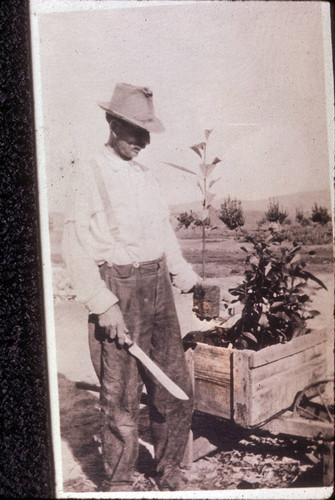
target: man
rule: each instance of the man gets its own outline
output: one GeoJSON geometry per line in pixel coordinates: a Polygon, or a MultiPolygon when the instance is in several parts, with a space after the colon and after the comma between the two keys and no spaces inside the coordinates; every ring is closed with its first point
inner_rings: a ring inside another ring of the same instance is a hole
{"type": "Polygon", "coordinates": [[[92,361],[101,384],[103,458],[106,477],[102,485],[103,491],[122,491],[131,490],[138,452],[138,430],[139,402],[144,382],[147,390],[151,429],[155,452],[156,482],[161,490],[177,490],[182,488],[182,474],[180,468],[189,434],[193,405],[191,382],[185,360],[170,280],[185,293],[192,291],[199,278],[182,256],[176,237],[170,225],[167,207],[162,203],[158,185],[148,168],[133,160],[150,142],[150,133],[164,131],[160,121],[155,117],[152,95],[150,89],[124,84],[117,84],[110,102],[99,106],[105,111],[109,129],[109,137],[99,156],[75,175],[64,231],[64,259],[70,271],[78,300],[85,304],[89,312],[89,342],[92,361]],[[188,401],[178,400],[149,375],[123,347],[126,332],[189,397],[188,401]]]}

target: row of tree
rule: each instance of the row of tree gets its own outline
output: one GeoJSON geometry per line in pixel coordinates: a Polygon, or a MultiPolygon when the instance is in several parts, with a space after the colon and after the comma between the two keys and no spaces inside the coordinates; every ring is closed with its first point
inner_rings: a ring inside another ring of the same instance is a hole
{"type": "MultiPolygon", "coordinates": [[[[242,206],[242,202],[236,199],[231,199],[229,195],[223,202],[217,216],[229,229],[234,230],[239,227],[243,227],[245,223],[245,218],[242,206]]],[[[302,209],[296,209],[296,222],[303,226],[311,225],[313,223],[324,226],[331,221],[331,217],[328,212],[328,209],[315,203],[312,209],[310,216],[307,216],[302,209]]],[[[282,207],[280,207],[279,202],[270,199],[268,208],[263,217],[258,223],[260,225],[267,223],[276,223],[282,225],[291,223],[287,211],[282,207]]],[[[204,226],[210,229],[216,229],[216,227],[211,225],[210,217],[206,217],[203,221],[199,215],[191,210],[190,212],[185,211],[176,216],[178,223],[178,228],[200,227],[204,226]]]]}
{"type": "MultiPolygon", "coordinates": [[[[303,226],[311,225],[313,223],[318,224],[323,226],[331,221],[331,217],[329,213],[327,208],[314,203],[311,211],[311,215],[309,216],[304,213],[303,209],[296,209],[296,221],[303,226]]],[[[288,216],[288,212],[284,208],[279,206],[279,202],[274,200],[270,200],[269,205],[264,218],[260,222],[260,224],[264,222],[272,222],[277,223],[281,225],[286,224],[290,224],[291,222],[288,216]]]]}

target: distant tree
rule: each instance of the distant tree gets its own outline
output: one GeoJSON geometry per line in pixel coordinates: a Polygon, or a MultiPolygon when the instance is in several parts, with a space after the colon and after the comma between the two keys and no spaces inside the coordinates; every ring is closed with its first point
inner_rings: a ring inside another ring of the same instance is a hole
{"type": "Polygon", "coordinates": [[[211,225],[211,223],[210,218],[206,218],[203,220],[198,216],[196,216],[193,224],[194,224],[195,227],[203,227],[208,228],[212,230],[217,229],[217,228],[211,225]]]}
{"type": "Polygon", "coordinates": [[[314,222],[321,225],[325,225],[329,222],[331,221],[331,216],[330,216],[326,207],[319,206],[315,203],[313,208],[312,209],[312,213],[311,218],[312,222],[314,222]]]}
{"type": "Polygon", "coordinates": [[[178,223],[177,229],[181,229],[182,228],[188,229],[190,227],[202,227],[203,225],[208,228],[210,227],[213,229],[216,229],[211,227],[210,220],[209,218],[202,220],[201,219],[199,215],[191,210],[190,212],[185,211],[176,216],[176,220],[177,218],[179,225],[178,223]]]}
{"type": "Polygon", "coordinates": [[[257,224],[260,229],[267,221],[265,217],[262,217],[261,219],[257,221],[257,224]]]}
{"type": "Polygon", "coordinates": [[[241,201],[235,199],[233,200],[228,196],[221,205],[221,210],[219,215],[219,219],[231,230],[241,227],[245,224],[245,220],[242,207],[241,201]]]}
{"type": "Polygon", "coordinates": [[[298,223],[302,226],[306,226],[310,224],[310,220],[309,218],[305,216],[303,209],[296,209],[296,216],[295,218],[298,223]]]}
{"type": "Polygon", "coordinates": [[[301,223],[304,218],[304,213],[302,209],[296,209],[296,221],[300,223],[301,223]]]}
{"type": "Polygon", "coordinates": [[[265,218],[267,222],[274,223],[278,223],[281,225],[287,222],[288,216],[288,214],[286,210],[279,206],[279,202],[270,199],[268,209],[265,214],[265,218]]]}
{"type": "Polygon", "coordinates": [[[188,229],[190,225],[194,222],[194,216],[191,210],[190,213],[189,213],[185,211],[177,215],[176,218],[179,224],[178,225],[177,229],[183,228],[188,229]]]}

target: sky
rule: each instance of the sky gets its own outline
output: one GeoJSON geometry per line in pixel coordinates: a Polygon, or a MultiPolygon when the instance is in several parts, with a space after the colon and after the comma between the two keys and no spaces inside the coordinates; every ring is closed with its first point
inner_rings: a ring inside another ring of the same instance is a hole
{"type": "Polygon", "coordinates": [[[68,11],[79,4],[76,0],[67,2],[67,12],[38,13],[38,42],[34,48],[39,51],[41,93],[37,102],[42,103],[45,162],[50,210],[63,211],[64,197],[72,160],[83,165],[107,140],[108,130],[104,114],[96,103],[110,100],[115,85],[119,81],[152,88],[156,114],[167,130],[162,134],[151,134],[151,145],[137,158],[152,169],[159,180],[169,203],[180,203],[201,199],[196,178],[166,166],[163,162],[173,162],[198,172],[200,159],[189,147],[204,140],[204,129],[213,129],[208,145],[209,158],[219,157],[222,161],[216,168],[213,178],[222,177],[213,188],[218,198],[229,196],[241,199],[256,200],[290,193],[329,189],[330,181],[329,149],[327,129],[327,106],[325,77],[324,54],[330,47],[322,32],[322,2],[175,2],[155,4],[147,1],[131,3],[115,2],[82,2],[82,10],[68,11]]]}

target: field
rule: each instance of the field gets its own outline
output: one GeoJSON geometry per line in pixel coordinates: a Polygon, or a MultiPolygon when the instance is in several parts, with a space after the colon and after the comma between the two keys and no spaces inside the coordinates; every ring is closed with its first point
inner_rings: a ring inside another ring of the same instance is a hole
{"type": "MultiPolygon", "coordinates": [[[[86,328],[87,315],[84,308],[73,300],[60,254],[60,234],[51,234],[54,284],[54,302],[62,448],[62,467],[64,492],[95,492],[102,475],[101,446],[99,435],[99,420],[97,380],[89,359],[86,328]]],[[[249,433],[214,420],[208,415],[194,415],[194,437],[205,436],[213,446],[213,452],[207,457],[201,456],[186,473],[189,481],[188,490],[216,490],[280,488],[315,486],[322,486],[321,463],[317,443],[308,440],[285,437],[275,437],[260,431],[249,433]]],[[[333,347],[332,333],[333,329],[333,306],[332,245],[305,245],[301,252],[308,265],[308,269],[328,285],[328,293],[312,283],[310,289],[314,307],[322,314],[310,322],[316,328],[326,327],[330,331],[329,360],[329,370],[332,371],[333,347]],[[316,251],[314,256],[309,255],[310,250],[316,251]]],[[[207,256],[206,278],[220,285],[222,297],[229,297],[228,289],[243,280],[245,253],[239,248],[249,244],[235,239],[235,234],[227,234],[219,238],[212,238],[207,243],[207,256]]],[[[148,417],[145,405],[141,411],[141,451],[135,491],[156,491],[155,487],[146,474],[152,460],[152,447],[148,430],[148,417]]],[[[209,328],[212,323],[198,321],[192,312],[192,296],[174,291],[176,304],[183,336],[190,331],[209,328]]],[[[180,244],[184,255],[197,272],[201,273],[201,238],[180,238],[180,244]]]]}
{"type": "MultiPolygon", "coordinates": [[[[224,238],[211,239],[206,242],[206,277],[210,278],[217,277],[223,277],[235,274],[243,274],[245,267],[245,252],[241,250],[241,245],[249,249],[251,245],[243,241],[237,241],[234,236],[230,235],[224,238]]],[[[330,243],[325,245],[304,245],[300,252],[303,261],[305,260],[308,267],[312,273],[328,273],[332,271],[332,246],[330,243]],[[314,257],[309,255],[309,251],[315,251],[314,257]]],[[[202,241],[199,239],[180,239],[180,244],[184,255],[187,261],[191,262],[198,273],[201,273],[201,261],[202,241]]]]}

